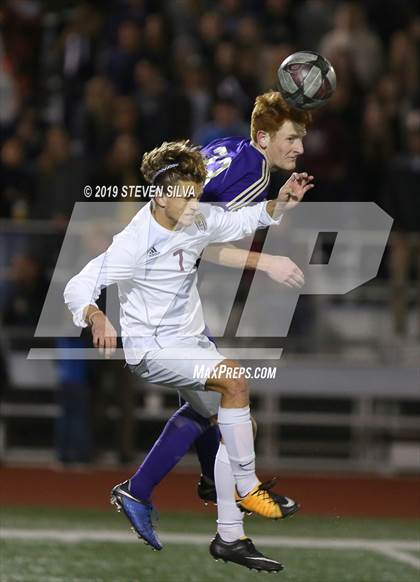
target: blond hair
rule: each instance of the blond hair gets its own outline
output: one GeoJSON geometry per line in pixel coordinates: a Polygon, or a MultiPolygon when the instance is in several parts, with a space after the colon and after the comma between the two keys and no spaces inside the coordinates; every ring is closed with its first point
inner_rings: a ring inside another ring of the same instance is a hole
{"type": "Polygon", "coordinates": [[[198,148],[192,145],[188,140],[173,142],[165,142],[160,146],[144,154],[141,166],[141,171],[146,181],[152,184],[165,187],[181,180],[186,180],[198,183],[204,183],[206,176],[206,169],[203,157],[198,148]]]}
{"type": "Polygon", "coordinates": [[[271,91],[257,96],[251,116],[251,138],[255,143],[257,140],[257,132],[261,130],[267,132],[271,135],[280,129],[285,120],[289,120],[295,123],[306,126],[311,122],[312,118],[311,114],[307,111],[291,108],[278,91],[271,91]]]}

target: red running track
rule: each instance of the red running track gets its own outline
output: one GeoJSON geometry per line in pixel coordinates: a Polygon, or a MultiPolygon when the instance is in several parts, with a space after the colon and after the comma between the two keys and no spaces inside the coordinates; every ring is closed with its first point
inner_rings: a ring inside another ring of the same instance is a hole
{"type": "MultiPolygon", "coordinates": [[[[302,507],[301,514],[310,515],[420,518],[420,477],[381,477],[368,475],[304,474],[284,473],[276,489],[298,500],[302,507]]],[[[109,507],[109,493],[112,486],[130,476],[130,471],[95,469],[91,468],[84,470],[4,466],[0,470],[0,504],[4,506],[33,506],[104,509],[109,507]]],[[[198,473],[179,471],[170,473],[156,490],[153,499],[160,511],[203,511],[203,506],[195,492],[195,484],[198,478],[198,473]]],[[[270,478],[267,474],[261,478],[270,478]]]]}

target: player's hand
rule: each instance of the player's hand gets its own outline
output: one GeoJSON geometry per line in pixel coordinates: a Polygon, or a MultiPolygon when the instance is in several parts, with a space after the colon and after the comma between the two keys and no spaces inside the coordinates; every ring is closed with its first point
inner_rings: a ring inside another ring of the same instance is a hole
{"type": "Polygon", "coordinates": [[[117,346],[117,335],[116,331],[109,320],[104,313],[99,311],[91,316],[91,328],[94,347],[98,348],[100,353],[105,355],[106,358],[110,358],[115,351],[117,346]]]}
{"type": "Polygon", "coordinates": [[[291,288],[301,288],[305,282],[303,273],[301,270],[290,258],[282,256],[267,256],[263,262],[262,268],[270,278],[276,282],[291,288]]]}
{"type": "Polygon", "coordinates": [[[284,210],[289,210],[295,207],[303,198],[307,191],[314,187],[313,181],[314,177],[305,172],[300,173],[294,172],[285,183],[279,191],[277,199],[283,203],[282,208],[284,210]]]}

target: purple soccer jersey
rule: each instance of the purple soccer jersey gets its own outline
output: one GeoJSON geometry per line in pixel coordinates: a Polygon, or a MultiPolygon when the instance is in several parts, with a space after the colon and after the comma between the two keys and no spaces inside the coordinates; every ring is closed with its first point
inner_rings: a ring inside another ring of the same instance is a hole
{"type": "Polygon", "coordinates": [[[268,165],[264,155],[251,144],[250,140],[237,137],[231,137],[212,141],[200,151],[205,157],[207,169],[207,177],[201,202],[222,202],[227,210],[236,210],[251,203],[261,202],[267,198],[270,176],[268,165]]]}

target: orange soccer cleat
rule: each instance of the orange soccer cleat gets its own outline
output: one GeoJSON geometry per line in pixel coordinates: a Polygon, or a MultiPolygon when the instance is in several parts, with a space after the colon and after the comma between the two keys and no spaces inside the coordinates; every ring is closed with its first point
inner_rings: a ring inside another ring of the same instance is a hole
{"type": "Polygon", "coordinates": [[[297,512],[300,506],[293,500],[275,493],[271,490],[277,480],[275,478],[270,481],[264,483],[260,483],[247,494],[242,497],[236,494],[236,502],[239,508],[247,512],[257,514],[270,519],[282,519],[290,516],[297,512]]]}

